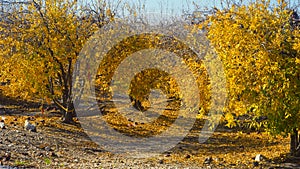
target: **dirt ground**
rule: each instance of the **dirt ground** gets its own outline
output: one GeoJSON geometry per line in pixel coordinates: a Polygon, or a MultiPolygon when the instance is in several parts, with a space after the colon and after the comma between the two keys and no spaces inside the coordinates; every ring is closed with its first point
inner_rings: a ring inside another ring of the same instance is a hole
{"type": "MultiPolygon", "coordinates": [[[[75,117],[75,124],[66,124],[61,122],[60,116],[54,108],[50,108],[43,115],[39,109],[40,103],[23,103],[17,102],[8,98],[0,97],[0,118],[3,117],[6,127],[5,129],[0,129],[0,169],[5,168],[49,168],[78,169],[123,168],[186,168],[271,168],[300,168],[300,159],[291,158],[287,155],[289,150],[289,139],[280,137],[272,138],[263,132],[235,129],[230,129],[220,125],[211,137],[206,142],[199,144],[198,139],[203,122],[198,120],[185,138],[173,148],[168,151],[156,156],[148,158],[132,158],[126,153],[118,154],[114,154],[108,151],[102,146],[98,145],[90,139],[75,117]],[[31,117],[31,122],[37,126],[37,132],[31,132],[24,129],[24,122],[27,117],[31,117]],[[265,157],[257,163],[253,160],[258,153],[265,157]]],[[[117,130],[133,136],[138,133],[136,131],[137,126],[148,131],[156,130],[159,126],[152,128],[146,124],[128,125],[128,123],[117,120],[108,113],[105,117],[112,125],[117,126],[117,130]]]]}
{"type": "Polygon", "coordinates": [[[225,127],[219,126],[215,133],[204,143],[200,144],[198,141],[199,130],[195,126],[190,132],[176,147],[158,156],[147,158],[134,158],[128,157],[126,153],[120,154],[112,154],[92,141],[86,134],[78,122],[73,124],[68,124],[62,123],[59,116],[54,112],[46,112],[44,115],[39,112],[27,112],[16,109],[8,109],[0,114],[5,119],[6,129],[0,129],[0,157],[2,169],[6,166],[22,168],[80,168],[84,169],[89,168],[296,168],[300,168],[300,160],[288,158],[287,153],[289,149],[289,140],[285,138],[271,138],[266,133],[262,133],[246,131],[239,131],[235,129],[229,129],[225,127]],[[37,125],[37,132],[31,132],[24,129],[24,122],[26,117],[31,117],[31,122],[37,125]],[[262,161],[255,163],[253,158],[258,154],[264,155],[262,161]]]}

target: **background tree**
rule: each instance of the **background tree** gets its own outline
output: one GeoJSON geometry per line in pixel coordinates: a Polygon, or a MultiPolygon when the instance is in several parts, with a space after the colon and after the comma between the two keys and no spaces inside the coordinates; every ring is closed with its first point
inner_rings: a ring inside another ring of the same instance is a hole
{"type": "Polygon", "coordinates": [[[228,121],[228,126],[234,126],[240,121],[233,116],[250,115],[252,118],[254,126],[262,126],[266,127],[267,131],[275,135],[281,134],[286,136],[290,133],[291,141],[291,155],[299,155],[299,139],[298,132],[300,125],[299,121],[300,111],[300,91],[299,46],[300,38],[299,30],[293,30],[289,22],[291,11],[287,7],[286,1],[278,1],[278,6],[274,6],[270,5],[270,1],[258,0],[256,2],[245,5],[237,6],[233,5],[229,10],[218,10],[215,15],[211,16],[207,22],[211,25],[208,28],[208,36],[220,58],[222,59],[226,73],[230,99],[225,117],[228,121]],[[266,117],[264,121],[258,120],[262,117],[266,117]]]}

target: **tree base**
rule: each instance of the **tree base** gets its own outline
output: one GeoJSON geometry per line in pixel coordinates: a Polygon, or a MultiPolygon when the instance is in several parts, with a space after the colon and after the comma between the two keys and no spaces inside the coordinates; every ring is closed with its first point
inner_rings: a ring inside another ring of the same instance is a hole
{"type": "Polygon", "coordinates": [[[300,159],[300,149],[296,150],[296,151],[294,155],[294,157],[296,157],[300,159]]]}
{"type": "Polygon", "coordinates": [[[63,117],[62,118],[62,122],[65,123],[70,124],[74,123],[73,117],[73,113],[69,112],[65,112],[63,117]]]}
{"type": "Polygon", "coordinates": [[[291,156],[296,157],[300,157],[300,143],[298,129],[294,128],[296,129],[293,129],[293,131],[290,136],[290,152],[291,156]]]}

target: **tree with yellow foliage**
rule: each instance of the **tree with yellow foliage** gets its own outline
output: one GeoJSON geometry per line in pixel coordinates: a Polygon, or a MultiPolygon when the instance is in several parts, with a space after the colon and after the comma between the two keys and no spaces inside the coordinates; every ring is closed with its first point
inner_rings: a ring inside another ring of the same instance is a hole
{"type": "Polygon", "coordinates": [[[24,99],[35,98],[42,98],[54,102],[61,110],[65,122],[70,122],[75,114],[73,106],[72,90],[72,82],[73,66],[84,44],[91,35],[114,17],[114,12],[109,9],[105,1],[98,1],[98,5],[93,9],[87,6],[84,7],[75,0],[34,0],[20,4],[6,15],[0,22],[0,45],[2,49],[0,56],[4,63],[1,67],[1,82],[8,78],[11,83],[3,92],[7,95],[24,99]]]}
{"type": "Polygon", "coordinates": [[[228,121],[228,126],[235,126],[239,121],[233,116],[250,115],[255,119],[265,116],[267,120],[261,122],[271,134],[277,135],[279,134],[287,136],[289,133],[291,140],[291,154],[300,156],[300,148],[298,132],[300,125],[300,66],[299,62],[300,56],[300,32],[296,29],[292,29],[290,22],[291,10],[287,8],[287,3],[283,0],[279,0],[277,6],[272,6],[269,0],[257,0],[256,2],[240,6],[233,6],[227,10],[218,10],[215,15],[211,16],[208,20],[209,25],[208,30],[208,37],[212,43],[216,51],[223,62],[227,79],[230,99],[225,116],[228,121]]]}

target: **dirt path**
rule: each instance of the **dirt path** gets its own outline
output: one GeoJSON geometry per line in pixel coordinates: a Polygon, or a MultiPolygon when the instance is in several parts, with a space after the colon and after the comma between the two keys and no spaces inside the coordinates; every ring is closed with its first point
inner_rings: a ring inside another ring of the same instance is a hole
{"type": "Polygon", "coordinates": [[[7,128],[0,130],[0,156],[1,166],[16,166],[20,168],[70,168],[75,169],[80,168],[84,169],[89,168],[184,168],[251,168],[255,167],[253,158],[257,154],[262,154],[268,158],[260,162],[257,167],[268,168],[280,167],[300,168],[300,165],[293,161],[290,163],[278,163],[283,161],[284,153],[288,151],[288,140],[283,138],[271,140],[264,134],[234,132],[220,127],[209,140],[203,144],[197,143],[197,132],[193,131],[180,143],[170,151],[155,157],[149,158],[128,158],[128,154],[120,154],[114,155],[106,151],[91,141],[80,127],[79,124],[71,125],[61,123],[58,117],[48,117],[48,118],[36,116],[31,120],[35,123],[38,123],[37,128],[37,132],[31,132],[24,130],[23,126],[26,116],[18,114],[12,114],[10,115],[4,115],[7,128]]]}
{"type": "MultiPolygon", "coordinates": [[[[183,168],[188,166],[184,164],[165,164],[163,160],[163,154],[161,157],[150,159],[139,159],[127,158],[126,154],[112,155],[111,153],[107,152],[99,147],[89,139],[81,129],[75,126],[59,123],[57,118],[53,118],[45,123],[48,124],[39,124],[37,128],[37,132],[31,132],[24,130],[21,124],[24,121],[25,117],[21,116],[17,117],[13,116],[5,116],[6,119],[9,123],[6,129],[0,130],[0,135],[1,139],[0,144],[0,150],[1,166],[16,166],[30,168],[109,168],[174,168],[172,167],[183,168]]],[[[38,122],[42,120],[42,118],[36,118],[35,121],[38,122]]],[[[198,168],[195,164],[194,168],[198,168]]],[[[192,165],[187,165],[191,167],[192,165]]]]}

